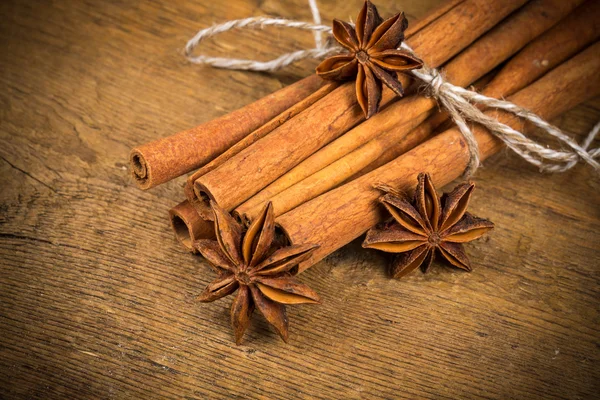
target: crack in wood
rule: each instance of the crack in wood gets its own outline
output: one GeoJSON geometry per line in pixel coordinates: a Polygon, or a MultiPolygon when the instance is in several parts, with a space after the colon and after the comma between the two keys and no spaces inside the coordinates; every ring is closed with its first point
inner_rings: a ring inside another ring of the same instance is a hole
{"type": "Polygon", "coordinates": [[[12,168],[22,173],[45,187],[53,192],[53,193],[58,194],[57,190],[52,187],[34,176],[28,172],[18,167],[12,163],[10,162],[4,157],[0,155],[0,158],[4,161],[12,168]]]}

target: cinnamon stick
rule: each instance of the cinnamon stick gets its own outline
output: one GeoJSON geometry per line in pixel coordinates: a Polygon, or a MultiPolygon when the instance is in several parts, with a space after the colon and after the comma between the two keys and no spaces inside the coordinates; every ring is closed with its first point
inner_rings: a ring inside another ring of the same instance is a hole
{"type": "Polygon", "coordinates": [[[210,239],[215,237],[214,225],[212,222],[204,220],[200,217],[193,206],[186,200],[169,210],[170,223],[176,238],[187,250],[193,253],[197,253],[197,251],[192,245],[195,240],[204,239],[210,239]]]}
{"type": "MultiPolygon", "coordinates": [[[[385,165],[357,179],[328,192],[279,217],[276,221],[291,243],[319,243],[320,247],[309,260],[300,265],[300,271],[304,270],[329,254],[351,241],[382,220],[383,216],[377,202],[380,192],[374,188],[374,184],[384,184],[402,190],[410,190],[419,172],[429,172],[434,180],[443,186],[460,176],[468,164],[469,156],[467,145],[459,130],[453,128],[431,139],[385,165]]],[[[534,83],[511,96],[509,100],[533,111],[544,118],[549,119],[600,93],[600,80],[596,79],[600,71],[600,44],[597,43],[569,61],[562,64],[534,83]]],[[[478,142],[481,159],[485,159],[503,148],[503,144],[484,128],[476,126],[473,131],[478,142]]],[[[522,123],[512,115],[490,110],[488,114],[517,129],[522,129],[522,123]]]]}
{"type": "Polygon", "coordinates": [[[249,146],[289,120],[293,117],[307,108],[340,85],[335,82],[327,82],[321,88],[287,109],[242,139],[234,145],[214,159],[199,169],[193,174],[188,177],[184,190],[187,199],[193,205],[198,202],[198,198],[194,194],[193,183],[200,177],[216,168],[249,146]]]}
{"type": "MultiPolygon", "coordinates": [[[[201,177],[194,184],[194,190],[197,196],[207,201],[212,199],[225,209],[231,210],[316,151],[363,120],[362,112],[356,101],[353,82],[341,86],[287,123],[276,129],[216,169],[201,177]]],[[[459,4],[407,40],[411,47],[432,66],[438,66],[466,47],[505,16],[525,2],[521,0],[500,0],[492,2],[484,0],[468,0],[459,4]],[[468,29],[458,29],[458,27],[468,27],[468,29]]]]}
{"type": "MultiPolygon", "coordinates": [[[[378,158],[386,148],[393,147],[397,150],[407,151],[426,137],[432,131],[426,132],[425,127],[406,140],[405,136],[428,116],[427,112],[434,109],[436,103],[433,99],[414,96],[400,100],[369,120],[359,125],[306,159],[237,208],[234,213],[247,222],[258,214],[266,201],[272,201],[275,215],[280,215],[338,185],[378,158]]],[[[444,75],[453,83],[460,86],[465,86],[480,78],[572,11],[582,0],[569,1],[557,0],[537,0],[531,2],[478,40],[452,60],[445,68],[444,75]]],[[[507,95],[513,92],[502,91],[501,95],[507,95]]],[[[425,126],[434,129],[433,122],[425,126]]]]}
{"type": "Polygon", "coordinates": [[[148,189],[168,181],[202,166],[223,152],[244,137],[293,105],[297,103],[314,92],[325,83],[317,76],[309,76],[258,100],[240,109],[191,129],[134,148],[130,154],[130,164],[135,182],[142,189],[148,189]]]}

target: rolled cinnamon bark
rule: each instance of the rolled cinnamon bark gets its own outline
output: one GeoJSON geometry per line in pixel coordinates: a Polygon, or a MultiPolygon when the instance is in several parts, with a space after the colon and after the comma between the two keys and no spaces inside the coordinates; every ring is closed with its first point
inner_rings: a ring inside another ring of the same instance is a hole
{"type": "MultiPolygon", "coordinates": [[[[278,225],[291,243],[317,243],[321,245],[309,260],[299,266],[302,271],[359,236],[384,218],[376,199],[382,194],[373,185],[382,184],[409,191],[413,186],[419,172],[428,172],[441,187],[460,176],[469,162],[469,153],[466,143],[458,128],[453,128],[429,140],[387,164],[357,179],[328,192],[277,218],[278,225]]],[[[596,79],[600,71],[600,44],[597,43],[508,99],[513,102],[535,112],[543,118],[549,119],[600,93],[600,80],[596,79]]],[[[480,156],[482,160],[502,149],[504,144],[484,128],[476,126],[472,128],[479,145],[480,156]]],[[[496,111],[485,112],[516,129],[522,129],[522,122],[512,115],[496,111]]]]}
{"type": "Polygon", "coordinates": [[[134,148],[130,155],[130,165],[136,184],[142,189],[148,189],[187,173],[202,166],[226,150],[245,136],[266,123],[271,119],[317,90],[324,84],[323,80],[316,76],[309,76],[258,100],[240,109],[191,129],[134,148]]]}
{"type": "Polygon", "coordinates": [[[187,250],[193,253],[198,253],[192,245],[195,240],[202,239],[209,239],[215,236],[214,224],[210,221],[202,220],[192,205],[186,200],[172,208],[169,212],[170,222],[176,238],[187,250]]]}
{"type": "MultiPolygon", "coordinates": [[[[436,102],[432,99],[415,96],[398,101],[369,120],[359,125],[309,157],[235,209],[234,213],[247,223],[256,217],[266,201],[272,201],[275,215],[280,215],[338,185],[380,157],[384,151],[392,147],[396,150],[407,151],[426,137],[432,131],[426,132],[425,128],[434,128],[437,122],[433,121],[407,140],[405,136],[429,115],[426,113],[435,108],[436,102]]],[[[582,0],[567,1],[561,0],[537,0],[529,3],[520,10],[486,34],[453,59],[443,70],[447,80],[459,86],[466,86],[483,76],[532,40],[571,12],[582,0]]],[[[501,86],[499,95],[505,96],[515,92],[503,91],[501,86]]],[[[522,67],[529,70],[534,69],[532,65],[522,67]]],[[[520,82],[517,75],[513,80],[520,82]]]]}
{"type": "MultiPolygon", "coordinates": [[[[194,189],[197,196],[206,201],[213,199],[223,208],[231,210],[316,151],[363,120],[363,115],[356,101],[354,83],[349,83],[341,86],[287,123],[276,129],[267,136],[245,149],[218,168],[199,178],[194,184],[194,189]]],[[[484,0],[468,0],[459,4],[407,40],[411,47],[432,66],[438,66],[470,44],[479,36],[491,28],[506,15],[523,4],[524,0],[499,0],[492,2],[484,0]]]]}
{"type": "Polygon", "coordinates": [[[293,117],[307,108],[340,85],[335,82],[327,82],[321,88],[287,109],[245,137],[207,164],[188,177],[184,190],[187,199],[193,205],[199,201],[194,192],[193,183],[200,177],[218,167],[231,158],[250,145],[268,134],[274,129],[280,126],[293,117]]]}

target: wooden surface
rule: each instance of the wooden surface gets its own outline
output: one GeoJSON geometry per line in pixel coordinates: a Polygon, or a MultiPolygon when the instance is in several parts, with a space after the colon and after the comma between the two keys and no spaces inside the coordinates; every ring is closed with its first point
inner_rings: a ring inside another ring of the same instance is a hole
{"type": "MultiPolygon", "coordinates": [[[[401,281],[390,280],[385,273],[385,257],[353,243],[301,275],[303,281],[319,292],[324,301],[321,306],[290,307],[290,344],[285,345],[260,317],[255,319],[241,347],[233,344],[228,315],[230,299],[199,305],[193,299],[214,276],[204,261],[179,249],[170,232],[166,211],[182,199],[183,178],[145,193],[135,188],[127,169],[128,151],[135,145],[193,126],[235,109],[310,73],[316,62],[304,62],[273,75],[215,70],[188,64],[180,51],[197,29],[232,18],[269,14],[310,20],[310,13],[304,0],[207,2],[135,1],[1,1],[0,7],[0,399],[250,398],[546,398],[593,398],[600,392],[599,278],[600,183],[587,166],[561,175],[545,176],[507,152],[494,157],[479,171],[472,213],[493,220],[497,227],[487,239],[466,246],[475,268],[469,275],[436,263],[431,274],[416,273],[401,281]]],[[[312,36],[302,33],[297,41],[286,40],[292,32],[271,31],[265,36],[258,33],[228,34],[209,42],[207,52],[242,50],[239,55],[273,55],[292,46],[311,46],[312,36]]],[[[600,118],[600,100],[585,103],[554,123],[580,137],[600,118]]],[[[403,8],[413,20],[438,1],[381,1],[380,11],[385,15],[403,8]]],[[[359,0],[322,3],[323,19],[355,17],[359,0]]]]}

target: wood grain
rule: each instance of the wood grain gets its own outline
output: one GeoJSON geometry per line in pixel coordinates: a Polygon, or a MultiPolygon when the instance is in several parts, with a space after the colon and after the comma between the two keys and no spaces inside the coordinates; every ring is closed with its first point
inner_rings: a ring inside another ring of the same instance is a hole
{"type": "MultiPolygon", "coordinates": [[[[267,14],[309,20],[310,12],[302,0],[207,2],[38,1],[0,1],[0,189],[0,398],[16,399],[241,398],[499,398],[593,398],[600,392],[599,236],[600,216],[599,180],[589,168],[581,167],[562,175],[543,175],[508,152],[493,157],[478,173],[472,212],[495,222],[496,230],[486,239],[466,247],[475,269],[470,275],[437,264],[430,275],[414,274],[399,282],[386,278],[384,257],[352,243],[300,276],[322,296],[323,306],[290,307],[290,344],[285,345],[260,317],[254,321],[242,346],[234,346],[228,318],[229,299],[205,305],[192,300],[214,276],[204,261],[182,250],[172,236],[166,211],[180,200],[185,177],[144,193],[132,184],[127,166],[128,150],[135,145],[200,124],[253,101],[308,74],[316,63],[307,61],[273,75],[207,69],[188,64],[179,51],[196,30],[222,20],[267,14]]],[[[271,34],[245,33],[220,37],[207,44],[207,52],[232,51],[236,39],[246,56],[258,52],[265,57],[293,46],[312,46],[310,34],[288,41],[285,32],[271,34]]],[[[572,110],[554,122],[579,138],[600,118],[600,98],[572,110]]],[[[439,1],[381,1],[380,11],[385,15],[403,8],[413,20],[439,1]]],[[[355,16],[360,0],[322,3],[323,20],[355,16]]]]}

